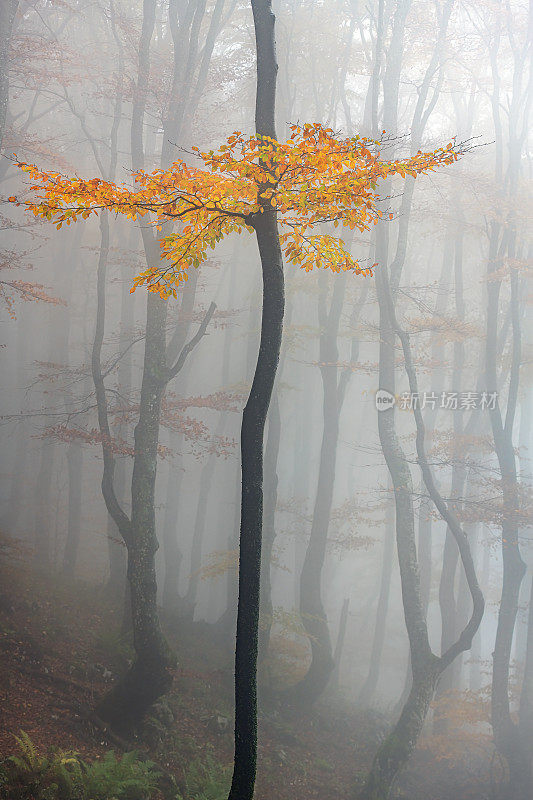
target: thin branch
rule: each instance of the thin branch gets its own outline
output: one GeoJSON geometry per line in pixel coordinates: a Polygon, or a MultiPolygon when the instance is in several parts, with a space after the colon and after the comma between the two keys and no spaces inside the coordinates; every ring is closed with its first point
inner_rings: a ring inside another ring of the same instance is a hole
{"type": "Polygon", "coordinates": [[[167,382],[174,378],[182,368],[184,365],[188,355],[194,349],[206,332],[207,327],[213,315],[217,305],[213,302],[210,305],[198,330],[194,337],[184,346],[174,365],[168,371],[166,381],[167,382]]]}

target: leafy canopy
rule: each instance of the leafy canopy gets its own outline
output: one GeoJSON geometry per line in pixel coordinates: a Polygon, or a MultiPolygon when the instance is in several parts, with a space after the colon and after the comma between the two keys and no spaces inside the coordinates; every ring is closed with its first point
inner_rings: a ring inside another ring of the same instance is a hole
{"type": "Polygon", "coordinates": [[[268,137],[248,136],[236,131],[217,151],[201,152],[197,147],[191,148],[201,167],[194,167],[179,158],[166,170],[134,171],[132,188],[95,178],[88,180],[66,177],[56,172],[45,172],[28,163],[16,162],[35,181],[29,188],[37,194],[37,201],[20,203],[14,196],[9,201],[25,206],[37,216],[54,222],[57,228],[105,209],[133,220],[152,214],[152,224],[161,232],[161,260],[136,277],[133,290],[141,284],[165,297],[176,295],[179,284],[186,280],[188,266],[197,267],[206,257],[207,251],[228,234],[254,229],[261,213],[276,208],[280,229],[281,246],[286,260],[310,271],[313,267],[331,268],[334,272],[352,270],[359,274],[371,274],[371,268],[362,268],[347,250],[340,236],[315,231],[326,223],[364,232],[385,215],[379,206],[378,182],[390,176],[416,176],[457,160],[460,152],[456,144],[393,161],[381,160],[382,151],[387,142],[357,136],[344,138],[318,123],[292,126],[289,140],[283,144],[268,137]]]}

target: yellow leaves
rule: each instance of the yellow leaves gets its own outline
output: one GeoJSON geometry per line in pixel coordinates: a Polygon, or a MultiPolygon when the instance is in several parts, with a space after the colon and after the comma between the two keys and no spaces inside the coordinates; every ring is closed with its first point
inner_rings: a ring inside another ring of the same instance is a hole
{"type": "Polygon", "coordinates": [[[178,160],[168,169],[134,173],[134,190],[95,178],[84,180],[41,171],[34,166],[19,161],[18,167],[32,177],[35,201],[21,203],[13,196],[7,200],[24,206],[36,216],[53,222],[58,228],[79,218],[86,219],[104,209],[131,219],[151,215],[151,223],[159,232],[177,220],[181,228],[161,240],[161,264],[155,265],[135,278],[133,289],[142,285],[165,296],[174,296],[187,277],[186,269],[199,265],[222,238],[232,232],[253,231],[254,217],[269,207],[277,208],[283,251],[287,260],[307,270],[317,267],[368,274],[372,268],[362,269],[345,250],[341,239],[335,236],[314,234],[313,229],[328,222],[353,230],[366,231],[380,219],[378,182],[389,175],[414,176],[458,159],[454,142],[431,153],[418,153],[410,158],[392,162],[381,161],[380,142],[359,137],[342,138],[318,123],[307,123],[303,126],[291,125],[289,142],[279,143],[268,137],[247,136],[236,130],[217,151],[202,152],[196,147],[191,148],[200,164],[194,168],[178,160]]]}

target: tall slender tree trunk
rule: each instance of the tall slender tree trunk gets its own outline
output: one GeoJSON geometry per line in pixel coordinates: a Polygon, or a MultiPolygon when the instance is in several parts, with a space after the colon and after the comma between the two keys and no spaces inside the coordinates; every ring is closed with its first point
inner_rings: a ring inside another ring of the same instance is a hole
{"type": "Polygon", "coordinates": [[[155,555],[158,548],[155,526],[155,485],[159,436],[160,407],[167,381],[166,348],[166,328],[167,302],[151,292],[147,300],[147,323],[139,415],[139,419],[135,429],[135,452],[132,482],[132,510],[128,549],[128,577],[130,588],[135,656],[135,662],[125,677],[102,702],[99,708],[100,715],[116,727],[128,730],[152,703],[170,688],[172,681],[171,668],[175,662],[160,627],[157,605],[157,587],[155,565],[155,555]]]}
{"type": "MultiPolygon", "coordinates": [[[[413,681],[409,696],[396,725],[377,753],[366,783],[360,795],[360,800],[387,800],[395,776],[411,756],[425,720],[433,696],[439,673],[438,658],[431,652],[420,588],[420,579],[416,551],[412,480],[409,465],[396,434],[393,408],[378,412],[378,427],[381,444],[393,484],[396,507],[396,536],[405,618],[409,638],[413,681]]],[[[380,338],[379,387],[395,394],[395,372],[394,330],[387,306],[383,273],[387,266],[388,231],[381,222],[377,242],[376,257],[380,266],[375,276],[380,310],[380,338]]]]}
{"type": "MultiPolygon", "coordinates": [[[[494,438],[502,479],[503,512],[502,537],[503,580],[493,657],[492,696],[492,723],[496,746],[508,761],[511,785],[522,793],[513,796],[518,800],[527,800],[528,794],[523,793],[526,767],[519,729],[510,715],[509,687],[511,651],[516,620],[521,583],[526,570],[519,548],[517,509],[519,502],[515,455],[512,438],[513,405],[514,401],[511,389],[504,423],[498,406],[490,415],[494,438]]],[[[497,392],[496,363],[496,327],[492,321],[497,318],[500,281],[487,281],[488,306],[487,317],[488,322],[486,354],[487,360],[487,387],[489,392],[497,392]]],[[[513,361],[518,372],[520,360],[520,326],[518,315],[517,278],[511,274],[511,286],[513,310],[513,361]]],[[[497,268],[494,235],[488,273],[497,268]]]]}
{"type": "MultiPolygon", "coordinates": [[[[442,624],[441,633],[441,652],[445,652],[455,639],[460,629],[460,618],[459,599],[456,595],[456,576],[459,559],[459,551],[450,528],[446,531],[441,578],[439,588],[439,600],[442,624]]],[[[461,508],[466,478],[466,467],[463,460],[464,443],[453,449],[452,474],[450,496],[456,507],[461,508]]],[[[455,309],[457,318],[463,323],[465,318],[465,309],[463,295],[462,259],[463,251],[463,234],[460,229],[456,235],[454,259],[455,287],[455,309]]],[[[461,391],[465,353],[463,341],[454,341],[453,352],[452,387],[457,392],[461,391]]],[[[436,697],[441,698],[452,689],[457,688],[461,664],[458,658],[444,673],[439,681],[436,697]]],[[[454,442],[461,442],[464,431],[461,410],[455,410],[453,422],[454,442]]],[[[435,731],[442,733],[447,729],[448,719],[438,713],[435,717],[435,731]]]]}
{"type": "Polygon", "coordinates": [[[300,581],[300,610],[304,626],[308,634],[311,648],[311,666],[302,681],[290,690],[290,698],[298,704],[314,702],[326,688],[334,665],[331,641],[327,619],[323,605],[321,583],[334,490],[340,417],[348,380],[348,372],[343,372],[339,378],[337,339],[345,292],[346,275],[337,276],[334,281],[330,307],[327,311],[327,277],[321,274],[319,278],[321,285],[319,301],[320,347],[319,359],[323,388],[323,433],[320,457],[318,479],[310,538],[303,565],[300,581]]]}
{"type": "MultiPolygon", "coordinates": [[[[118,372],[118,378],[121,394],[127,404],[131,403],[132,377],[133,366],[131,344],[134,333],[136,295],[129,292],[132,274],[131,266],[126,262],[121,271],[122,286],[121,291],[121,311],[119,344],[121,357],[118,372]]],[[[127,550],[112,516],[108,514],[107,535],[109,559],[109,574],[108,589],[117,596],[125,598],[124,619],[126,625],[131,620],[129,590],[127,586],[127,550]]],[[[117,460],[114,479],[117,497],[122,501],[126,500],[128,483],[131,485],[131,471],[129,458],[122,457],[117,460]]],[[[120,422],[116,433],[121,441],[127,441],[129,432],[127,423],[120,422]]],[[[138,241],[138,231],[131,232],[128,241],[128,250],[133,250],[138,241]]]]}
{"type": "MultiPolygon", "coordinates": [[[[420,579],[416,551],[411,471],[396,432],[394,407],[378,413],[378,427],[381,445],[394,487],[396,500],[396,534],[405,621],[409,639],[413,681],[409,696],[396,725],[378,750],[366,783],[360,795],[361,800],[387,800],[394,780],[412,753],[423,726],[439,677],[458,655],[470,648],[474,636],[480,625],[484,609],[484,599],[478,584],[472,557],[466,537],[452,508],[444,502],[436,486],[425,453],[425,426],[419,408],[414,409],[417,457],[427,491],[440,514],[451,529],[459,549],[473,603],[473,609],[469,621],[457,638],[441,656],[437,657],[430,649],[426,617],[420,590],[420,579]]],[[[408,337],[398,324],[385,264],[376,274],[376,285],[380,314],[380,387],[394,394],[394,336],[400,337],[411,392],[418,397],[418,385],[408,337]]]]}
{"type": "Polygon", "coordinates": [[[373,644],[367,677],[359,693],[359,701],[366,704],[370,705],[378,684],[385,636],[392,572],[394,549],[394,507],[389,500],[387,511],[385,526],[380,588],[378,603],[376,613],[373,644]]]}
{"type": "Polygon", "coordinates": [[[346,634],[350,601],[350,598],[345,598],[342,606],[337,637],[333,659],[334,659],[334,667],[330,683],[335,689],[339,689],[340,679],[340,669],[346,634]]]}
{"type": "MultiPolygon", "coordinates": [[[[474,692],[479,691],[483,686],[482,671],[483,645],[483,627],[481,627],[474,638],[471,651],[469,679],[469,689],[474,692]]],[[[484,593],[487,594],[489,585],[490,573],[490,550],[488,544],[482,540],[483,525],[477,525],[473,535],[477,537],[477,545],[476,549],[477,553],[478,569],[481,576],[481,583],[484,593]]]]}
{"type": "Polygon", "coordinates": [[[9,98],[9,58],[14,19],[18,8],[19,0],[3,0],[0,4],[0,150],[2,146],[6,120],[9,98]]]}
{"type": "MultiPolygon", "coordinates": [[[[237,614],[238,590],[238,574],[230,568],[226,573],[226,608],[216,623],[218,631],[224,643],[228,644],[228,638],[235,629],[237,614]]],[[[246,337],[245,360],[244,366],[245,374],[245,382],[252,381],[255,370],[256,355],[259,344],[259,336],[257,336],[258,319],[260,314],[258,292],[253,291],[250,303],[248,327],[246,337]]],[[[241,500],[242,490],[240,464],[235,474],[234,507],[234,518],[230,533],[224,541],[224,545],[228,551],[238,551],[241,510],[241,500]]]]}
{"type": "Polygon", "coordinates": [[[63,572],[70,577],[74,576],[81,533],[82,486],[83,448],[77,443],[71,443],[67,449],[68,483],[69,487],[68,498],[67,538],[63,555],[63,572]]]}
{"type": "MultiPolygon", "coordinates": [[[[174,430],[171,435],[170,445],[174,455],[168,470],[162,538],[163,537],[164,571],[162,599],[164,608],[173,613],[183,612],[179,584],[183,553],[179,528],[179,508],[182,497],[181,492],[185,468],[181,451],[183,444],[183,436],[174,430]]],[[[184,288],[177,323],[168,349],[170,357],[175,358],[184,345],[191,328],[191,319],[193,314],[198,282],[198,270],[194,270],[184,288]]],[[[180,386],[182,396],[187,394],[188,367],[182,371],[180,386]]]]}
{"type": "MultiPolygon", "coordinates": [[[[193,621],[197,600],[204,538],[209,500],[217,459],[216,453],[210,453],[207,461],[202,468],[200,479],[200,484],[191,549],[189,581],[183,604],[183,613],[189,619],[193,621]]],[[[222,391],[228,386],[232,340],[231,329],[228,325],[225,336],[222,359],[221,380],[222,391]]],[[[215,443],[223,434],[226,426],[227,412],[221,411],[215,434],[215,443]]],[[[233,286],[230,292],[230,298],[234,295],[233,286]]]]}
{"type": "MultiPolygon", "coordinates": [[[[241,462],[242,480],[238,607],[235,664],[235,747],[234,768],[229,800],[252,800],[255,782],[257,755],[257,668],[263,497],[263,434],[280,354],[284,308],[284,277],[276,211],[266,204],[262,213],[257,215],[254,222],[263,275],[263,297],[261,331],[258,359],[249,397],[243,412],[241,432],[241,462]]],[[[275,50],[275,20],[270,0],[252,0],[257,52],[256,129],[258,134],[276,139],[275,122],[275,101],[277,66],[275,50]]]]}
{"type": "MultiPolygon", "coordinates": [[[[272,557],[276,534],[276,515],[278,500],[278,464],[281,440],[281,425],[280,390],[275,385],[269,410],[264,472],[265,490],[261,580],[259,651],[259,659],[263,658],[267,655],[273,621],[272,583],[271,578],[272,557]]],[[[289,300],[286,309],[284,327],[290,326],[292,317],[293,305],[289,300]]],[[[283,374],[286,356],[286,348],[282,347],[278,369],[278,376],[283,374]]]]}
{"type": "MultiPolygon", "coordinates": [[[[27,463],[28,449],[27,432],[25,422],[19,422],[16,427],[15,433],[16,441],[8,505],[3,520],[5,529],[14,533],[22,510],[24,506],[23,498],[25,494],[25,467],[27,463]]],[[[21,410],[23,401],[22,396],[26,378],[26,365],[28,344],[32,339],[32,314],[26,314],[23,307],[17,314],[16,349],[16,369],[17,389],[21,398],[21,410]]]]}

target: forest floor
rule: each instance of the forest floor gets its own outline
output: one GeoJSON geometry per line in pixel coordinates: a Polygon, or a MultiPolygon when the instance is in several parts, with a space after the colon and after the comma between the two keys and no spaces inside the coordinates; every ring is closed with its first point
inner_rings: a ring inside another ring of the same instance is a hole
{"type": "MultiPolygon", "coordinates": [[[[121,602],[113,601],[103,588],[37,572],[17,553],[3,553],[0,568],[0,755],[4,757],[18,749],[14,736],[24,730],[42,753],[53,747],[76,751],[87,759],[98,758],[111,748],[119,752],[121,743],[112,737],[91,716],[91,710],[127,663],[132,651],[121,634],[121,602]]],[[[213,628],[205,625],[166,622],[166,633],[179,658],[172,690],[149,719],[137,738],[127,746],[140,750],[175,775],[179,786],[185,786],[194,771],[213,784],[213,800],[217,800],[217,784],[229,780],[233,752],[232,719],[232,649],[213,640],[213,628]]],[[[304,714],[289,717],[278,710],[260,712],[259,765],[256,800],[347,800],[367,770],[387,722],[381,715],[357,710],[338,697],[332,696],[304,714]]],[[[484,767],[461,764],[462,778],[458,783],[457,754],[440,753],[434,744],[422,746],[395,796],[414,800],[481,800],[489,796],[484,767]]]]}

